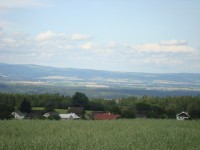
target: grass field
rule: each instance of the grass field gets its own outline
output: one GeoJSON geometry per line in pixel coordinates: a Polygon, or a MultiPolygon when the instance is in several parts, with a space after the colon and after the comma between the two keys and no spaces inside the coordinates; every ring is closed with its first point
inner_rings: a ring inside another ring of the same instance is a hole
{"type": "MultiPolygon", "coordinates": [[[[55,109],[56,112],[61,113],[66,113],[67,111],[67,109],[55,109]]],[[[44,110],[44,108],[42,107],[32,107],[32,110],[44,110]]]]}
{"type": "Polygon", "coordinates": [[[200,150],[200,121],[187,121],[165,120],[133,119],[135,120],[125,120],[103,121],[62,121],[40,120],[24,120],[20,121],[16,120],[6,121],[0,121],[0,149],[5,150],[14,150],[18,149],[31,150],[46,150],[44,149],[54,150],[59,149],[68,150],[72,149],[76,150],[132,150],[141,150],[145,149],[152,150],[164,150],[168,149],[173,150],[200,150]]]}

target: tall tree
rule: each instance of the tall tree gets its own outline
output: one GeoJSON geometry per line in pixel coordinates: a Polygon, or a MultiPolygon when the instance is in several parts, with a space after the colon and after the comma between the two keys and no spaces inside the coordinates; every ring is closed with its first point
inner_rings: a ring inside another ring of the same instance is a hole
{"type": "Polygon", "coordinates": [[[77,92],[73,95],[72,100],[72,106],[81,107],[86,107],[88,105],[89,101],[88,97],[83,93],[77,92]]]}
{"type": "Polygon", "coordinates": [[[30,113],[31,111],[31,106],[30,102],[25,99],[27,98],[24,98],[20,105],[20,106],[19,110],[24,113],[30,113]]]}
{"type": "Polygon", "coordinates": [[[44,110],[46,112],[53,112],[55,108],[55,105],[53,101],[47,101],[45,105],[44,110]]]}

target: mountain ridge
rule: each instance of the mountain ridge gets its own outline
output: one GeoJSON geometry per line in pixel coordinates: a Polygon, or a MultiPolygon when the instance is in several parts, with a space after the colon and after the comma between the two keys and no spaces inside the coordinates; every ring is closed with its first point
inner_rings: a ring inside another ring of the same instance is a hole
{"type": "MultiPolygon", "coordinates": [[[[178,91],[182,91],[182,93],[190,91],[195,91],[196,94],[198,94],[200,90],[200,73],[150,73],[128,72],[122,72],[99,70],[86,69],[66,68],[60,68],[28,64],[10,64],[0,63],[0,81],[1,85],[0,88],[0,92],[17,92],[17,89],[12,87],[18,86],[22,87],[22,91],[29,93],[33,91],[37,93],[42,91],[36,90],[42,87],[49,87],[42,92],[60,92],[63,88],[64,91],[73,89],[76,90],[88,90],[92,91],[96,89],[97,94],[98,96],[98,91],[104,89],[104,93],[108,93],[113,90],[120,92],[121,89],[123,95],[123,91],[128,92],[127,96],[135,95],[134,91],[141,90],[144,91],[139,93],[144,95],[151,90],[156,91],[162,91],[162,93],[169,91],[173,91],[173,95],[178,91]],[[30,91],[27,92],[26,86],[30,87],[30,91]],[[130,94],[132,90],[134,94],[130,94]],[[51,90],[55,88],[57,90],[51,90]]],[[[90,92],[90,96],[94,93],[90,92]]]]}

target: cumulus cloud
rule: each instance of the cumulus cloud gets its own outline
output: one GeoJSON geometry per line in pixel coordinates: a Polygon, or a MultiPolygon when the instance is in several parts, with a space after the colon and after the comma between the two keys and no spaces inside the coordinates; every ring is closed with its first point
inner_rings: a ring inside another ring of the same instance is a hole
{"type": "Polygon", "coordinates": [[[113,42],[101,44],[97,42],[92,41],[91,36],[83,36],[85,34],[77,34],[82,36],[82,38],[72,38],[74,34],[70,35],[66,35],[65,33],[59,33],[51,31],[42,32],[34,37],[24,33],[17,33],[17,32],[10,34],[6,33],[1,27],[0,30],[0,60],[4,62],[11,63],[28,63],[48,65],[54,66],[56,65],[64,67],[66,63],[71,67],[75,67],[99,69],[118,70],[117,68],[121,68],[121,70],[128,71],[133,71],[133,68],[135,68],[139,71],[143,69],[149,72],[153,72],[152,68],[156,68],[162,71],[166,68],[171,68],[168,66],[173,66],[173,69],[183,71],[188,65],[188,71],[190,71],[189,66],[193,66],[192,70],[199,67],[200,61],[200,54],[199,50],[191,46],[185,41],[172,40],[170,41],[163,41],[156,43],[148,43],[132,45],[131,44],[117,43],[113,42]]]}
{"type": "Polygon", "coordinates": [[[31,7],[35,7],[42,6],[42,5],[41,1],[37,0],[0,0],[0,7],[1,9],[5,9],[20,8],[31,7]]]}
{"type": "Polygon", "coordinates": [[[167,41],[162,41],[161,40],[160,45],[165,46],[180,46],[181,45],[182,46],[187,45],[187,41],[185,40],[169,40],[167,41]]]}
{"type": "Polygon", "coordinates": [[[134,45],[130,47],[136,50],[141,52],[158,53],[190,53],[195,51],[195,49],[191,47],[184,44],[185,43],[177,42],[179,43],[172,41],[166,41],[164,42],[165,41],[161,42],[163,44],[152,43],[146,44],[134,45]]]}
{"type": "Polygon", "coordinates": [[[56,35],[57,34],[51,31],[47,31],[45,32],[39,33],[36,37],[36,41],[40,42],[47,41],[53,39],[56,35]]]}
{"type": "Polygon", "coordinates": [[[41,42],[47,41],[51,41],[52,39],[57,40],[61,40],[76,41],[86,41],[91,39],[91,35],[76,33],[75,33],[71,35],[67,35],[64,33],[57,33],[49,30],[49,31],[39,33],[36,37],[36,39],[35,37],[36,41],[41,42]]]}
{"type": "Polygon", "coordinates": [[[80,46],[80,48],[85,49],[90,49],[95,48],[95,45],[91,42],[87,42],[89,43],[86,43],[80,46]]]}
{"type": "Polygon", "coordinates": [[[90,40],[91,39],[91,35],[82,34],[78,33],[75,33],[71,35],[70,39],[73,40],[90,40]]]}

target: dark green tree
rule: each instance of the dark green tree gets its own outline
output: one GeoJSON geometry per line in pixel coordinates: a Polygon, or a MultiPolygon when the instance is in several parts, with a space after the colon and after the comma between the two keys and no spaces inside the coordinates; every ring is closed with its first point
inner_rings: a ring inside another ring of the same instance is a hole
{"type": "Polygon", "coordinates": [[[189,106],[188,110],[189,114],[192,119],[200,119],[200,101],[193,101],[189,106]]]}
{"type": "Polygon", "coordinates": [[[151,105],[144,102],[138,102],[136,105],[136,110],[139,111],[151,111],[151,105]]]}
{"type": "Polygon", "coordinates": [[[0,104],[0,120],[7,119],[11,119],[13,116],[10,114],[14,111],[14,107],[0,104]]]}
{"type": "Polygon", "coordinates": [[[27,98],[24,98],[20,105],[19,110],[24,113],[30,113],[31,111],[31,105],[29,101],[27,100],[25,99],[27,98]]]}
{"type": "Polygon", "coordinates": [[[72,96],[72,104],[71,105],[75,107],[84,107],[88,106],[89,101],[88,97],[83,93],[77,92],[72,96]]]}
{"type": "Polygon", "coordinates": [[[153,104],[155,105],[152,105],[152,109],[151,114],[149,117],[154,118],[164,118],[165,117],[164,113],[165,115],[165,112],[163,108],[157,104],[153,104]]]}
{"type": "Polygon", "coordinates": [[[137,117],[135,116],[135,112],[133,108],[129,107],[126,108],[123,108],[121,111],[121,117],[124,118],[129,118],[129,119],[137,117]]]}
{"type": "Polygon", "coordinates": [[[46,112],[53,112],[55,108],[55,105],[53,101],[47,101],[45,105],[44,110],[46,112]]]}

